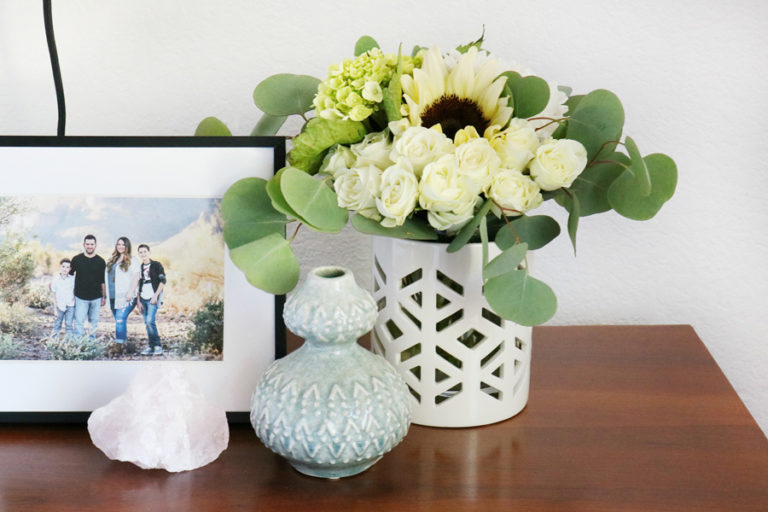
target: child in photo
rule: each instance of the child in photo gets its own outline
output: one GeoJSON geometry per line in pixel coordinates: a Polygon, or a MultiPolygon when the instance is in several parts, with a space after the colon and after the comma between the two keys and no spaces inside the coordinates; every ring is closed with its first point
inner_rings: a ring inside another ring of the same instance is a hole
{"type": "Polygon", "coordinates": [[[53,301],[57,315],[52,334],[53,339],[57,337],[61,329],[62,323],[65,325],[65,334],[70,336],[74,331],[74,310],[75,302],[74,291],[75,277],[70,275],[71,259],[65,258],[60,261],[59,274],[53,276],[50,285],[53,301]]]}

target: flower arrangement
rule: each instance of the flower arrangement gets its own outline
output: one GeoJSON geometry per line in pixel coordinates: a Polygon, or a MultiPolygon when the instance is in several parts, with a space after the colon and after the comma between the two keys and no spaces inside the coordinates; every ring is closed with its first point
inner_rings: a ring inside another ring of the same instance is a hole
{"type": "MultiPolygon", "coordinates": [[[[677,176],[674,161],[662,153],[643,156],[630,136],[621,140],[625,113],[617,96],[604,89],[577,96],[516,66],[506,65],[482,48],[483,37],[444,55],[438,48],[415,47],[410,55],[384,53],[374,39],[364,35],[355,45],[355,56],[332,65],[323,81],[305,75],[277,74],[266,79],[254,89],[254,102],[264,113],[253,135],[275,135],[288,116],[299,115],[306,121],[300,133],[293,138],[287,165],[271,179],[248,178],[233,184],[223,199],[224,234],[232,259],[254,286],[278,295],[290,291],[298,282],[299,266],[285,235],[288,222],[331,233],[340,231],[348,221],[362,233],[418,240],[448,242],[448,252],[456,251],[470,241],[480,240],[484,248],[484,293],[491,307],[502,317],[524,325],[535,325],[549,320],[556,310],[556,298],[549,286],[531,276],[524,261],[527,251],[541,248],[561,233],[559,223],[549,216],[530,214],[547,200],[554,200],[568,211],[567,231],[575,248],[579,218],[612,209],[633,220],[651,219],[675,191],[677,176]],[[488,262],[488,246],[493,241],[502,252],[488,262]]],[[[198,126],[197,135],[230,134],[218,119],[207,118],[198,126]]]]}

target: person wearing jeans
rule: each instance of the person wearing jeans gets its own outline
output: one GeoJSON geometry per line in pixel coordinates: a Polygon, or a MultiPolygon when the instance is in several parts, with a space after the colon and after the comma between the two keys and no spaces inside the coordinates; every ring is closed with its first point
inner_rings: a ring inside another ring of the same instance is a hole
{"type": "Polygon", "coordinates": [[[162,295],[166,281],[165,271],[161,263],[150,259],[150,250],[148,245],[142,243],[138,248],[138,253],[142,263],[139,278],[139,309],[143,316],[148,336],[148,347],[140,353],[144,355],[162,355],[163,351],[156,322],[157,311],[162,302],[162,295]]]}
{"type": "Polygon", "coordinates": [[[131,243],[127,237],[119,237],[112,255],[107,262],[104,276],[110,302],[110,308],[115,319],[115,343],[122,344],[126,342],[127,336],[127,319],[136,304],[136,298],[140,268],[138,261],[132,258],[131,243]]]}
{"type": "Polygon", "coordinates": [[[75,326],[75,332],[78,337],[82,337],[85,333],[85,322],[87,317],[89,324],[89,333],[91,338],[95,338],[99,317],[100,308],[106,304],[106,293],[104,277],[106,265],[105,260],[95,253],[97,244],[95,236],[89,234],[84,238],[83,245],[84,251],[72,258],[70,274],[74,274],[75,278],[74,288],[75,302],[74,320],[75,326]]]}

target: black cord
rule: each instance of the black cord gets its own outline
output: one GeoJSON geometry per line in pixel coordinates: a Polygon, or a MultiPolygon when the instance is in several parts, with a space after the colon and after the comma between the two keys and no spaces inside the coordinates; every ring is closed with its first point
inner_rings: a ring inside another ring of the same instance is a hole
{"type": "Polygon", "coordinates": [[[65,133],[66,117],[66,112],[65,101],[62,78],[54,35],[51,8],[51,0],[43,0],[43,7],[46,37],[47,41],[57,99],[58,111],[58,117],[57,136],[63,137],[65,133]]]}

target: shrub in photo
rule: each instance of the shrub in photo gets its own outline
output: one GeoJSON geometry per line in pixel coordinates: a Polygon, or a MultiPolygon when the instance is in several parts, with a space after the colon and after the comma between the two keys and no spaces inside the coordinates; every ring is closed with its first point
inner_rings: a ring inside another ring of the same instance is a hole
{"type": "Polygon", "coordinates": [[[25,294],[30,280],[33,276],[35,264],[32,256],[26,248],[23,240],[6,238],[0,245],[0,301],[5,302],[13,303],[21,300],[25,294]]]}
{"type": "Polygon", "coordinates": [[[89,360],[100,359],[104,357],[108,346],[95,339],[92,339],[87,335],[80,337],[70,337],[46,338],[44,341],[45,346],[53,360],[89,360]]]}
{"type": "Polygon", "coordinates": [[[28,310],[23,304],[19,303],[9,304],[4,302],[0,302],[0,333],[4,333],[19,334],[28,332],[33,327],[34,323],[28,310]]]}
{"type": "Polygon", "coordinates": [[[181,353],[198,353],[202,352],[216,354],[220,354],[223,350],[223,317],[224,305],[222,299],[214,299],[206,302],[195,314],[193,321],[193,329],[189,336],[189,341],[180,347],[181,353]]]}
{"type": "Polygon", "coordinates": [[[19,341],[15,339],[9,334],[0,333],[0,360],[8,360],[19,359],[23,352],[22,350],[23,344],[19,341]]]}
{"type": "Polygon", "coordinates": [[[34,284],[26,294],[25,299],[26,304],[31,308],[44,310],[52,306],[51,294],[48,286],[43,283],[34,284]]]}

